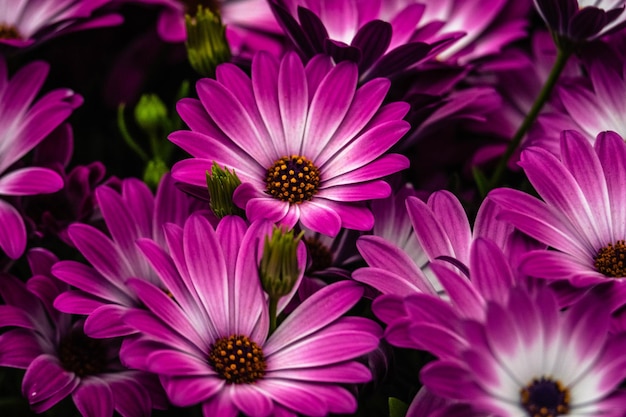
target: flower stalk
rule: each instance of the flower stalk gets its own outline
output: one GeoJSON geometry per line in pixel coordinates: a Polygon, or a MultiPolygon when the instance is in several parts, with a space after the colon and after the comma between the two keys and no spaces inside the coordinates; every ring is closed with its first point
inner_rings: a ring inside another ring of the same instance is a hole
{"type": "Polygon", "coordinates": [[[490,191],[500,185],[509,160],[521,144],[522,140],[539,115],[544,106],[548,100],[561,74],[573,52],[573,48],[567,47],[559,43],[557,53],[556,59],[546,81],[543,86],[527,115],[509,143],[505,152],[501,157],[491,177],[481,191],[483,198],[490,191]]]}
{"type": "Polygon", "coordinates": [[[297,281],[301,271],[298,266],[297,249],[304,232],[294,236],[294,231],[290,230],[286,232],[280,228],[275,226],[271,236],[266,237],[264,245],[264,250],[259,269],[260,277],[263,288],[269,297],[269,303],[270,335],[277,328],[277,308],[279,299],[289,294],[297,281]]]}

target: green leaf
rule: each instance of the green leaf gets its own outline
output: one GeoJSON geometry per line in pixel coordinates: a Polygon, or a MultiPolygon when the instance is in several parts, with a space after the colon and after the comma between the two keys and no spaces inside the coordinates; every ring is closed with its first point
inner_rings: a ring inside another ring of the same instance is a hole
{"type": "Polygon", "coordinates": [[[482,198],[486,197],[487,194],[490,190],[490,186],[489,181],[483,172],[479,168],[475,167],[472,170],[473,177],[482,198]]]}
{"type": "Polygon", "coordinates": [[[408,405],[402,401],[394,397],[389,397],[388,403],[389,405],[389,417],[405,417],[408,410],[408,405]]]}

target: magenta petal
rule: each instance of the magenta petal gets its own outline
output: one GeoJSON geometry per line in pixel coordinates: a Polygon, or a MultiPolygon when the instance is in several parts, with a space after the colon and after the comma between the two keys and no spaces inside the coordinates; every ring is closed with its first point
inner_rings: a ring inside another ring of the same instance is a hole
{"type": "Polygon", "coordinates": [[[165,396],[160,387],[155,387],[157,381],[149,385],[150,378],[144,377],[140,379],[136,373],[134,375],[129,372],[124,372],[125,376],[117,375],[112,379],[106,379],[112,393],[115,404],[115,409],[123,416],[135,416],[150,415],[153,404],[150,400],[151,392],[153,397],[157,395],[165,396]]]}
{"type": "Polygon", "coordinates": [[[120,254],[117,246],[105,234],[93,227],[84,224],[76,223],[70,226],[68,230],[69,235],[72,241],[83,255],[96,270],[107,278],[108,281],[124,291],[124,281],[129,277],[134,275],[124,261],[124,256],[120,254]]]}
{"type": "Polygon", "coordinates": [[[48,354],[42,354],[33,361],[25,373],[22,385],[22,394],[37,412],[43,412],[70,394],[80,384],[80,379],[74,374],[64,370],[56,357],[48,354]]]}
{"type": "Polygon", "coordinates": [[[378,325],[368,319],[357,317],[346,317],[305,338],[287,345],[275,352],[266,354],[268,368],[283,369],[305,368],[323,366],[348,360],[370,352],[378,347],[382,331],[378,325]],[[341,340],[348,340],[350,348],[341,345],[341,340]]]}
{"type": "MultiPolygon", "coordinates": [[[[248,200],[245,207],[247,216],[250,221],[265,219],[275,222],[279,222],[286,216],[289,209],[289,203],[274,199],[270,197],[259,197],[248,200]]],[[[240,193],[236,191],[242,188],[243,183],[242,186],[238,187],[235,192],[233,197],[236,202],[240,193]]]]}
{"type": "MultiPolygon", "coordinates": [[[[409,277],[399,275],[393,272],[380,268],[369,267],[358,269],[352,273],[352,279],[371,286],[385,295],[390,294],[405,296],[421,291],[409,277]]],[[[427,292],[430,293],[434,293],[434,289],[427,292]]],[[[415,282],[420,282],[420,280],[415,280],[415,282]]]]}
{"type": "Polygon", "coordinates": [[[237,417],[239,415],[239,411],[233,404],[228,395],[223,394],[219,394],[202,403],[203,416],[208,416],[233,417],[237,417]]]}
{"type": "Polygon", "coordinates": [[[82,380],[81,383],[72,394],[74,402],[80,412],[83,416],[98,417],[108,417],[113,416],[114,406],[112,393],[106,382],[99,378],[91,376],[82,380]]]}
{"type": "MultiPolygon", "coordinates": [[[[278,101],[279,101],[277,75],[279,71],[276,61],[270,54],[260,53],[254,59],[252,65],[252,87],[258,108],[267,129],[273,140],[274,146],[277,146],[276,152],[280,155],[287,155],[289,152],[285,139],[278,101]]],[[[292,96],[291,91],[286,96],[292,96]]],[[[299,96],[298,91],[294,95],[299,96]]]]}
{"type": "Polygon", "coordinates": [[[94,338],[108,338],[120,336],[125,336],[135,332],[134,328],[127,325],[123,322],[123,314],[127,311],[127,307],[120,306],[112,304],[106,304],[93,311],[86,320],[84,326],[84,331],[87,336],[94,338]]]}
{"type": "Polygon", "coordinates": [[[462,399],[472,399],[483,395],[483,392],[476,385],[469,374],[457,364],[441,361],[437,361],[426,365],[420,373],[420,378],[426,387],[435,394],[449,398],[462,399]]]}
{"type": "Polygon", "coordinates": [[[300,207],[300,211],[301,215],[300,220],[305,227],[314,231],[330,236],[336,236],[340,229],[342,224],[339,215],[333,210],[322,203],[324,202],[317,203],[313,201],[304,202],[300,207]]]}
{"type": "Polygon", "coordinates": [[[189,270],[189,275],[198,296],[211,321],[210,325],[219,332],[229,330],[229,306],[227,280],[233,278],[228,276],[228,271],[222,249],[215,232],[209,222],[203,217],[199,215],[192,215],[185,224],[183,238],[183,243],[185,262],[189,270]]]}
{"type": "Polygon", "coordinates": [[[356,64],[346,61],[340,63],[330,71],[322,81],[316,91],[309,91],[314,94],[311,103],[304,134],[300,143],[294,143],[296,149],[306,149],[308,159],[317,160],[319,154],[324,149],[343,120],[354,97],[358,74],[356,64]]]}
{"type": "Polygon", "coordinates": [[[258,343],[264,342],[267,335],[268,322],[262,318],[267,316],[265,294],[262,289],[258,269],[258,258],[250,254],[259,253],[266,236],[270,235],[273,226],[272,222],[256,222],[250,225],[246,233],[246,223],[239,217],[233,216],[223,219],[219,224],[217,232],[219,241],[231,243],[222,243],[229,268],[228,292],[236,301],[231,301],[229,312],[230,323],[228,330],[237,334],[245,334],[250,336],[258,343]]]}
{"type": "Polygon", "coordinates": [[[9,257],[13,259],[19,258],[23,253],[26,247],[26,229],[22,218],[17,210],[11,205],[0,199],[0,246],[9,257]]]}
{"type": "Polygon", "coordinates": [[[200,303],[195,292],[190,291],[188,286],[179,273],[173,260],[166,252],[153,241],[146,239],[139,239],[137,244],[161,279],[165,287],[170,291],[174,298],[180,305],[185,312],[199,322],[207,322],[206,312],[200,307],[200,303]]]}
{"type": "Polygon", "coordinates": [[[9,195],[30,195],[55,192],[63,188],[63,180],[60,175],[51,169],[32,167],[19,169],[6,174],[0,178],[0,194],[9,195]]]}
{"type": "Polygon", "coordinates": [[[287,150],[288,138],[292,138],[296,141],[303,137],[309,104],[309,94],[305,72],[300,59],[294,54],[288,54],[282,62],[278,79],[278,101],[280,109],[280,117],[283,123],[285,143],[286,145],[285,150],[287,150]]]}
{"type": "Polygon", "coordinates": [[[228,393],[235,405],[246,415],[258,417],[265,417],[270,416],[273,410],[273,403],[270,396],[267,395],[253,385],[243,384],[231,385],[228,388],[228,393]]]}
{"type": "Polygon", "coordinates": [[[35,327],[31,320],[29,314],[21,308],[16,307],[11,305],[0,305],[0,327],[5,327],[14,326],[23,328],[28,329],[34,329],[35,327]]]}
{"type": "Polygon", "coordinates": [[[324,367],[305,368],[295,369],[280,369],[267,371],[265,375],[269,378],[290,379],[298,381],[323,382],[336,383],[363,383],[372,380],[372,374],[368,367],[358,362],[344,362],[324,367]]]}
{"type": "Polygon", "coordinates": [[[33,360],[42,353],[42,349],[37,339],[33,335],[32,331],[20,329],[15,329],[7,332],[0,334],[0,366],[4,366],[24,369],[28,368],[33,360]]]}
{"type": "Polygon", "coordinates": [[[79,290],[70,290],[59,295],[54,302],[54,308],[55,308],[64,313],[88,315],[100,306],[105,305],[102,299],[90,296],[79,290]]]}
{"type": "MultiPolygon", "coordinates": [[[[431,294],[437,293],[432,285],[421,270],[409,256],[399,248],[380,237],[376,236],[361,236],[357,242],[357,248],[369,266],[376,269],[375,274],[382,270],[389,272],[383,276],[388,277],[392,274],[396,276],[398,280],[406,281],[404,285],[399,281],[397,285],[408,286],[420,292],[431,294]]],[[[381,283],[381,286],[387,287],[389,283],[381,283]]],[[[377,288],[378,286],[371,283],[370,284],[377,288]]]]}
{"type": "Polygon", "coordinates": [[[320,155],[315,159],[319,162],[322,163],[332,156],[333,152],[337,150],[337,142],[348,139],[352,140],[365,126],[371,119],[378,110],[389,88],[390,84],[388,80],[381,78],[368,82],[356,91],[354,98],[344,119],[327,145],[322,149],[320,155]]]}
{"type": "MultiPolygon", "coordinates": [[[[411,196],[406,199],[405,204],[415,232],[415,236],[431,261],[441,256],[450,256],[455,258],[462,262],[467,260],[467,254],[457,253],[452,245],[448,236],[442,225],[438,220],[433,211],[427,204],[416,197],[411,196]]],[[[469,228],[469,222],[466,227],[469,228]]],[[[456,230],[450,230],[454,233],[456,230]]]]}
{"type": "Polygon", "coordinates": [[[350,229],[365,231],[372,229],[374,225],[374,217],[371,211],[366,206],[361,203],[352,203],[336,202],[329,200],[325,200],[324,205],[336,212],[342,220],[342,227],[350,229]]]}
{"type": "Polygon", "coordinates": [[[263,166],[270,167],[276,158],[266,144],[271,143],[268,133],[264,126],[258,126],[254,121],[250,113],[234,94],[215,80],[204,78],[197,83],[197,91],[200,99],[209,114],[220,129],[238,146],[243,149],[247,149],[252,156],[263,166]]]}
{"type": "Polygon", "coordinates": [[[111,282],[89,266],[84,264],[73,261],[60,261],[54,265],[51,272],[56,278],[85,292],[90,295],[97,297],[123,305],[131,306],[136,304],[127,288],[118,282],[111,282]]]}
{"type": "Polygon", "coordinates": [[[216,376],[215,372],[204,358],[200,358],[186,353],[174,350],[159,350],[150,354],[148,360],[154,364],[151,367],[151,371],[160,375],[165,375],[170,377],[179,376],[183,377],[216,376]]]}
{"type": "Polygon", "coordinates": [[[224,389],[225,384],[225,380],[215,377],[202,377],[191,376],[187,377],[163,377],[161,380],[163,387],[167,393],[170,400],[174,405],[182,407],[192,406],[201,402],[206,401],[212,397],[217,393],[224,389]]]}
{"type": "Polygon", "coordinates": [[[288,408],[303,414],[313,416],[323,416],[327,414],[327,407],[324,400],[317,394],[317,390],[311,389],[311,384],[299,382],[295,384],[291,381],[287,381],[276,379],[265,379],[259,381],[258,385],[259,389],[265,391],[277,402],[288,408]]]}
{"type": "Polygon", "coordinates": [[[470,266],[473,284],[483,297],[488,300],[504,303],[509,295],[510,290],[514,285],[514,276],[504,255],[497,245],[493,242],[485,239],[479,238],[474,243],[472,248],[470,266]]]}
{"type": "Polygon", "coordinates": [[[318,194],[318,197],[340,202],[351,202],[383,198],[388,197],[391,193],[391,187],[385,181],[380,180],[376,181],[371,181],[364,183],[345,184],[332,187],[325,187],[321,188],[318,194]]]}
{"type": "Polygon", "coordinates": [[[362,297],[363,289],[359,284],[349,281],[343,281],[328,286],[320,290],[311,296],[286,318],[268,340],[263,348],[265,354],[269,355],[287,344],[292,343],[316,331],[337,319],[355,304],[362,297]]]}
{"type": "Polygon", "coordinates": [[[193,324],[185,314],[177,303],[168,296],[164,291],[145,281],[134,279],[128,280],[128,286],[134,290],[147,308],[163,322],[177,333],[183,336],[186,340],[195,345],[201,350],[208,349],[209,343],[207,339],[215,335],[203,333],[203,325],[199,324],[200,329],[195,328],[193,324]]]}

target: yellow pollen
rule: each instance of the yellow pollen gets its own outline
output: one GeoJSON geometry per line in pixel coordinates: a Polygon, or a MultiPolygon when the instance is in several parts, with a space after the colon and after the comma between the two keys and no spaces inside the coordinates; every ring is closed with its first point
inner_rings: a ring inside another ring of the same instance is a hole
{"type": "Polygon", "coordinates": [[[242,383],[253,383],[265,375],[266,363],[261,347],[244,335],[233,335],[231,336],[218,339],[211,347],[208,360],[210,364],[220,377],[224,379],[229,383],[241,384],[242,383]]]}
{"type": "Polygon", "coordinates": [[[597,271],[608,277],[617,278],[626,277],[626,244],[625,240],[619,240],[613,244],[611,243],[600,249],[594,260],[594,265],[597,271]]]}
{"type": "Polygon", "coordinates": [[[293,156],[280,158],[268,169],[266,179],[266,189],[267,193],[278,199],[291,203],[299,204],[305,201],[310,201],[318,191],[321,180],[319,169],[309,160],[305,157],[298,155],[291,155],[293,156]]]}

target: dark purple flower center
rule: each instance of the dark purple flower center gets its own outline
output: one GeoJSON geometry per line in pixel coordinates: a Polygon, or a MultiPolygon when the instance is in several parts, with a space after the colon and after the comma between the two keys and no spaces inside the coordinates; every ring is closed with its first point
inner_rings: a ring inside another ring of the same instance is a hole
{"type": "Polygon", "coordinates": [[[621,277],[626,277],[626,242],[623,240],[619,240],[614,244],[610,243],[606,246],[600,249],[594,260],[594,265],[597,271],[608,277],[620,278],[621,277]]]}
{"type": "Polygon", "coordinates": [[[332,266],[333,258],[332,254],[327,246],[320,242],[320,240],[316,237],[303,238],[305,243],[311,264],[307,270],[307,273],[311,273],[324,270],[332,266]]]}
{"type": "Polygon", "coordinates": [[[308,158],[298,155],[289,156],[278,159],[267,171],[266,184],[267,184],[266,191],[275,198],[291,203],[299,204],[305,201],[310,201],[318,191],[321,179],[319,170],[308,158]]]}
{"type": "Polygon", "coordinates": [[[209,362],[215,371],[224,379],[229,383],[241,384],[242,383],[252,383],[263,377],[267,366],[261,347],[244,335],[233,335],[231,336],[218,339],[215,343],[211,345],[211,350],[209,354],[209,362]]]}
{"type": "Polygon", "coordinates": [[[529,417],[554,417],[569,414],[570,392],[559,380],[555,381],[550,378],[542,377],[534,380],[520,391],[520,398],[522,407],[527,411],[529,417]]]}
{"type": "Polygon", "coordinates": [[[186,13],[190,14],[195,15],[199,6],[202,6],[203,8],[207,8],[214,12],[219,12],[220,9],[218,0],[178,0],[184,7],[186,13]]]}
{"type": "Polygon", "coordinates": [[[0,24],[0,39],[22,39],[21,35],[15,26],[4,24],[0,24]]]}
{"type": "Polygon", "coordinates": [[[64,337],[59,344],[58,355],[62,366],[66,371],[75,373],[77,376],[82,377],[99,374],[105,371],[107,367],[106,347],[100,340],[87,337],[82,331],[76,330],[64,337]]]}

